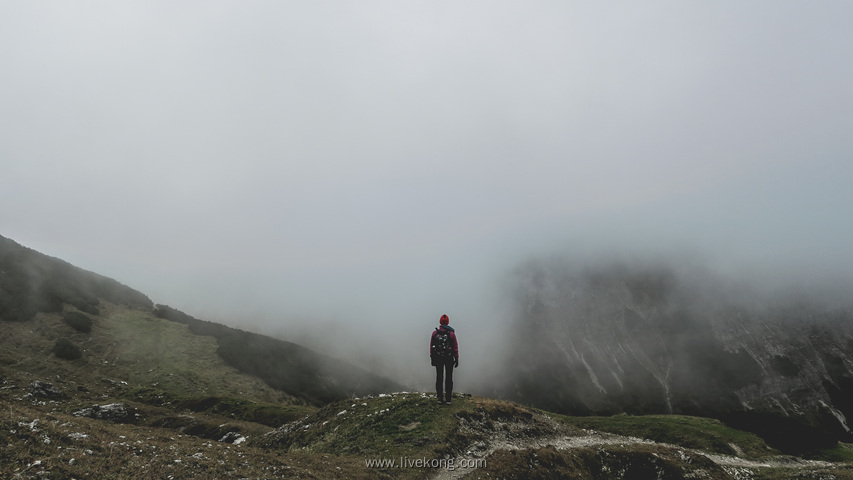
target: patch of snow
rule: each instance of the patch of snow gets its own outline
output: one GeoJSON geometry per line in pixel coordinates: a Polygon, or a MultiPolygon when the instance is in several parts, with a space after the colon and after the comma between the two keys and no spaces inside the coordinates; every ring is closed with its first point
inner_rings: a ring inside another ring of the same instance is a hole
{"type": "Polygon", "coordinates": [[[227,432],[218,442],[226,443],[230,443],[236,445],[238,445],[246,441],[246,437],[243,436],[236,432],[227,432]]]}

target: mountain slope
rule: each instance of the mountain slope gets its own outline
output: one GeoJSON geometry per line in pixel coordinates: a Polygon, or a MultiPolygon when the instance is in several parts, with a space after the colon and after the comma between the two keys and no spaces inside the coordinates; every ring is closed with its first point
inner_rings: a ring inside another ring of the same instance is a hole
{"type": "Polygon", "coordinates": [[[0,372],[16,371],[16,377],[28,383],[38,380],[66,382],[74,390],[78,384],[99,394],[107,387],[122,382],[132,388],[152,388],[181,395],[241,396],[253,400],[271,402],[286,401],[291,404],[297,399],[275,390],[259,379],[242,373],[229,366],[216,354],[217,344],[214,338],[192,334],[186,326],[160,319],[148,312],[100,302],[101,313],[93,318],[92,332],[86,333],[77,331],[62,320],[59,314],[40,313],[27,322],[5,323],[0,331],[0,372]],[[67,339],[82,349],[82,358],[74,360],[59,359],[51,351],[58,339],[67,339]]]}
{"type": "Polygon", "coordinates": [[[312,414],[270,432],[256,440],[253,444],[289,453],[308,452],[340,458],[364,458],[365,465],[377,474],[398,478],[432,478],[438,480],[457,478],[549,479],[553,478],[626,479],[660,478],[667,479],[695,478],[716,479],[751,478],[853,478],[849,465],[781,456],[756,435],[730,428],[715,420],[682,416],[583,418],[562,416],[504,401],[474,396],[456,395],[452,406],[437,405],[432,395],[414,392],[399,392],[394,394],[347,400],[330,404],[312,414]]]}
{"type": "Polygon", "coordinates": [[[717,417],[760,433],[779,448],[793,453],[851,438],[847,420],[853,413],[853,311],[804,295],[774,296],[725,282],[701,270],[680,270],[664,266],[616,264],[583,269],[559,263],[532,265],[521,273],[516,331],[523,331],[526,341],[513,343],[497,394],[554,411],[573,414],[652,413],[678,413],[717,417]]]}
{"type": "MultiPolygon", "coordinates": [[[[509,402],[456,394],[452,406],[437,405],[432,395],[402,392],[342,400],[317,408],[251,417],[250,404],[222,398],[181,398],[131,388],[118,381],[90,389],[78,379],[30,383],[6,368],[0,389],[0,430],[5,434],[0,446],[0,477],[5,478],[252,478],[450,479],[458,478],[546,479],[550,478],[629,479],[645,478],[766,479],[852,479],[853,469],[849,463],[806,460],[776,454],[757,437],[705,419],[688,417],[652,417],[576,418],[559,416],[509,402]]],[[[838,452],[846,459],[852,458],[850,449],[838,452]]]]}
{"type": "Polygon", "coordinates": [[[48,256],[22,246],[7,238],[0,236],[0,321],[25,321],[30,319],[38,312],[61,312],[64,305],[70,305],[83,312],[90,314],[97,314],[100,300],[135,308],[149,309],[154,305],[147,296],[112,279],[76,267],[62,260],[48,256]]]}
{"type": "MultiPolygon", "coordinates": [[[[135,378],[139,387],[155,381],[179,394],[203,394],[215,384],[227,383],[222,375],[204,376],[205,381],[196,378],[201,366],[224,364],[248,376],[262,380],[267,386],[248,396],[269,399],[276,396],[262,390],[272,388],[287,400],[320,404],[354,395],[362,395],[402,389],[399,385],[389,380],[296,344],[197,319],[169,307],[154,304],[147,296],[116,281],[71,265],[61,260],[47,256],[0,236],[0,322],[10,344],[24,344],[11,334],[16,331],[40,350],[27,350],[27,358],[53,357],[51,352],[56,349],[63,355],[81,358],[76,361],[82,370],[103,371],[104,366],[123,361],[124,369],[118,376],[123,379],[135,378]],[[197,354],[201,344],[213,349],[217,358],[197,354]],[[18,323],[25,325],[22,329],[11,328],[18,323]]],[[[13,352],[9,358],[18,358],[13,352]]]]}
{"type": "Polygon", "coordinates": [[[228,364],[243,372],[259,377],[272,387],[285,392],[299,392],[294,394],[314,404],[321,404],[348,396],[391,391],[403,389],[400,385],[347,363],[316,352],[297,344],[196,319],[179,311],[163,305],[157,305],[153,313],[158,317],[187,325],[192,333],[214,337],[218,343],[217,354],[228,364]]]}
{"type": "Polygon", "coordinates": [[[566,417],[506,401],[455,394],[453,406],[438,405],[431,394],[370,391],[383,384],[358,369],[295,345],[193,318],[169,307],[153,305],[145,296],[116,282],[28,250],[4,239],[1,243],[3,308],[0,333],[0,478],[349,478],[356,479],[395,478],[427,479],[472,478],[706,478],[710,479],[853,478],[848,461],[852,454],[845,444],[819,454],[837,459],[836,463],[777,456],[760,438],[707,419],[682,416],[591,418],[566,417]],[[308,375],[288,377],[292,369],[308,375]],[[56,349],[64,341],[71,350],[56,349]],[[272,364],[274,373],[259,367],[272,364]]]}

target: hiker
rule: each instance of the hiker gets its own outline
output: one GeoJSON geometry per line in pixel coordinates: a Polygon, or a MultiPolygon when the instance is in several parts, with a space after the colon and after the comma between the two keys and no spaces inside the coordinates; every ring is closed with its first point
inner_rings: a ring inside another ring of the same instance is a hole
{"type": "Polygon", "coordinates": [[[439,404],[451,404],[452,391],[453,387],[453,368],[458,367],[459,361],[458,344],[454,328],[449,326],[449,317],[443,314],[440,318],[440,326],[435,329],[432,333],[430,344],[430,353],[431,363],[436,369],[436,383],[437,399],[439,404]]]}

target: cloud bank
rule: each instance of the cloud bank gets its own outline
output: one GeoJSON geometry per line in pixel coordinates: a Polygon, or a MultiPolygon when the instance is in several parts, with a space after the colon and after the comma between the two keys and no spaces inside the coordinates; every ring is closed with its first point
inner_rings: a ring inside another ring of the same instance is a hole
{"type": "Polygon", "coordinates": [[[250,3],[82,2],[73,5],[12,3],[0,6],[0,167],[0,221],[5,237],[116,279],[195,316],[296,338],[344,355],[376,350],[365,362],[403,377],[426,355],[426,335],[443,312],[452,316],[475,367],[506,314],[499,284],[503,275],[528,256],[552,252],[698,252],[722,270],[773,270],[789,277],[843,276],[853,268],[851,206],[853,94],[848,86],[852,63],[849,3],[737,2],[691,5],[668,2],[596,5],[542,2],[315,2],[300,4],[259,1],[250,3]]]}

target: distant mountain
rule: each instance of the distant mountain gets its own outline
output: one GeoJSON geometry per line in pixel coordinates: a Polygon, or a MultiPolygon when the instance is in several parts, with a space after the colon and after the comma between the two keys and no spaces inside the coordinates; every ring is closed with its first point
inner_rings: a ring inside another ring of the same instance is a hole
{"type": "Polygon", "coordinates": [[[803,294],[774,296],[724,281],[700,269],[679,271],[664,266],[615,264],[584,269],[561,263],[531,264],[519,271],[518,310],[505,366],[495,394],[557,412],[576,414],[651,413],[676,413],[716,417],[759,433],[779,448],[792,450],[851,438],[848,420],[853,418],[853,312],[803,294]]]}
{"type": "MultiPolygon", "coordinates": [[[[0,235],[0,322],[33,322],[37,314],[60,317],[75,329],[55,340],[54,353],[87,361],[83,353],[87,344],[99,344],[99,325],[112,325],[117,321],[143,321],[147,318],[180,323],[188,326],[191,334],[215,338],[217,354],[225,363],[245,374],[259,378],[272,388],[296,399],[313,404],[321,404],[355,395],[363,395],[402,390],[400,385],[360,368],[293,343],[197,319],[170,307],[154,304],[147,296],[110,278],[76,267],[62,260],[45,255],[20,245],[0,235]],[[77,331],[92,329],[80,339],[77,331]]],[[[140,342],[148,341],[144,331],[140,336],[140,342]]],[[[151,342],[152,354],[157,354],[155,342],[151,342]]],[[[126,352],[116,351],[114,355],[123,356],[126,352]]]]}

